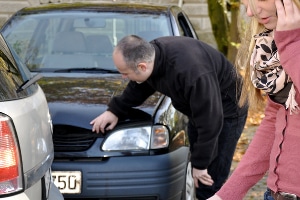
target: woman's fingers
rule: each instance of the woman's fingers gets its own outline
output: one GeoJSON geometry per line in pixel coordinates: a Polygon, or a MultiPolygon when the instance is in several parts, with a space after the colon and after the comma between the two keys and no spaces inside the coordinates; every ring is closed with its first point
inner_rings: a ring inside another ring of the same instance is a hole
{"type": "Polygon", "coordinates": [[[278,31],[290,30],[300,28],[300,11],[298,7],[294,2],[293,0],[275,0],[275,7],[276,5],[278,19],[276,29],[278,31]]]}

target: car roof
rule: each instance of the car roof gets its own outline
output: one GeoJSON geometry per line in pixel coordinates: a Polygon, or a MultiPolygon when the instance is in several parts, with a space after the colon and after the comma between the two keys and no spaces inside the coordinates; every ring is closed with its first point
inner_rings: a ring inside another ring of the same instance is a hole
{"type": "Polygon", "coordinates": [[[61,3],[42,5],[30,7],[28,7],[21,9],[21,12],[30,12],[35,13],[49,11],[49,12],[54,11],[70,11],[68,10],[77,11],[92,10],[97,11],[101,10],[102,11],[107,11],[122,12],[133,11],[139,13],[168,13],[172,7],[178,7],[174,5],[163,5],[144,3],[91,3],[93,2],[87,3],[83,3],[79,2],[77,3],[61,3]]]}

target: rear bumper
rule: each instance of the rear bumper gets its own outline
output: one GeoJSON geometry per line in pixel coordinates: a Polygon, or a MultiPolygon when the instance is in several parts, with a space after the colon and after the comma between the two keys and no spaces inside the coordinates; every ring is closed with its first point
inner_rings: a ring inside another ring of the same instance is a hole
{"type": "MultiPolygon", "coordinates": [[[[41,183],[39,181],[33,188],[27,189],[31,191],[28,191],[11,196],[7,197],[3,197],[3,200],[40,200],[41,198],[41,194],[42,192],[40,187],[41,183]],[[37,196],[36,198],[28,195],[25,193],[33,193],[31,192],[37,193],[38,198],[37,196]]],[[[50,185],[49,192],[49,196],[48,200],[62,200],[64,199],[62,195],[54,184],[55,183],[51,183],[50,185]]],[[[1,196],[0,199],[2,199],[1,196]]]]}
{"type": "Polygon", "coordinates": [[[188,161],[189,149],[188,147],[183,147],[169,153],[161,155],[112,157],[105,161],[89,161],[88,158],[84,161],[58,161],[54,160],[52,167],[52,171],[82,171],[82,185],[81,194],[64,194],[64,198],[110,198],[114,197],[123,198],[152,197],[157,199],[174,200],[180,199],[185,185],[185,179],[186,169],[188,161]]]}

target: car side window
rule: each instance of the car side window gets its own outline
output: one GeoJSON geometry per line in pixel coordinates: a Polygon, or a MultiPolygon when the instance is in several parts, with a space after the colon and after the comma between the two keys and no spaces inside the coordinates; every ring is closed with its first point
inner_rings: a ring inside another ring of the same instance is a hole
{"type": "Polygon", "coordinates": [[[179,30],[181,34],[181,35],[194,38],[196,37],[197,39],[197,37],[193,30],[191,26],[192,26],[190,22],[188,20],[186,16],[181,12],[180,12],[177,19],[179,23],[179,30]]]}

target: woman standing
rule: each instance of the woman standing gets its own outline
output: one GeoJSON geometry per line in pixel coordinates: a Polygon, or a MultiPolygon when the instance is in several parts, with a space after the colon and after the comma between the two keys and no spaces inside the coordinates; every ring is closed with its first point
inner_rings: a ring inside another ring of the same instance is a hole
{"type": "Polygon", "coordinates": [[[265,116],[257,130],[253,139],[241,161],[236,169],[220,190],[212,197],[208,200],[242,200],[249,189],[254,185],[268,172],[267,185],[268,189],[265,195],[265,199],[271,199],[270,194],[275,200],[292,199],[300,199],[300,112],[298,104],[300,105],[300,5],[299,0],[242,0],[247,14],[251,19],[247,33],[248,37],[244,38],[237,57],[236,63],[237,67],[246,67],[245,83],[243,93],[243,97],[240,103],[244,103],[249,97],[249,103],[255,108],[258,104],[263,102],[263,95],[266,95],[267,99],[265,111],[265,116]]]}

